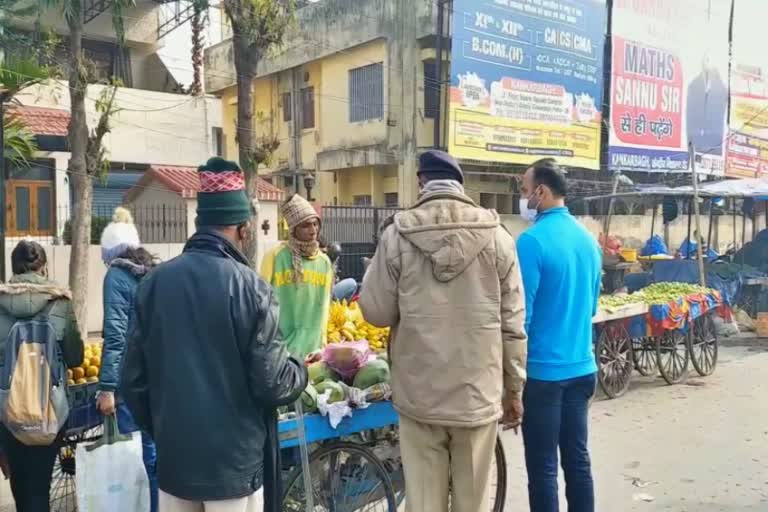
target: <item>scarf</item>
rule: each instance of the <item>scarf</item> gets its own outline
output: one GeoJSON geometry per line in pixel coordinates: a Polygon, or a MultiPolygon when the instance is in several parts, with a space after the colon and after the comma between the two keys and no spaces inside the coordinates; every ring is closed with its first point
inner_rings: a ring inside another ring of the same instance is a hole
{"type": "Polygon", "coordinates": [[[435,193],[451,193],[464,195],[465,191],[463,185],[457,181],[448,179],[447,180],[441,179],[439,180],[431,180],[424,184],[421,191],[422,196],[435,193]]]}
{"type": "Polygon", "coordinates": [[[299,284],[303,279],[303,259],[315,257],[319,250],[319,243],[317,240],[309,242],[299,241],[292,232],[288,240],[287,246],[291,252],[292,257],[293,277],[294,283],[299,284]]]}

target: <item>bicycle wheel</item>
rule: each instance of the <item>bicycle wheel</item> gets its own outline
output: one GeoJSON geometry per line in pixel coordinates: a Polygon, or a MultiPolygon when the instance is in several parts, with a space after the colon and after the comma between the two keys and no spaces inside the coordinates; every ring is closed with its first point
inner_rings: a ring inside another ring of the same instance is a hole
{"type": "Polygon", "coordinates": [[[76,466],[75,461],[75,452],[77,443],[96,441],[101,435],[103,427],[99,426],[73,436],[65,436],[63,443],[55,460],[52,475],[49,500],[51,512],[75,512],[77,508],[77,501],[75,483],[76,466]]]}
{"type": "MultiPolygon", "coordinates": [[[[367,446],[346,442],[335,442],[319,449],[310,456],[310,464],[313,511],[346,512],[360,511],[371,512],[397,512],[397,503],[387,471],[375,454],[367,446]]],[[[283,512],[303,512],[306,508],[304,476],[301,467],[296,467],[287,479],[283,500],[283,512]]]]}
{"type": "Polygon", "coordinates": [[[492,500],[491,508],[492,512],[503,512],[507,489],[507,463],[504,449],[500,436],[496,442],[495,453],[496,484],[494,488],[492,483],[492,500]]]}
{"type": "MultiPolygon", "coordinates": [[[[503,512],[507,489],[507,463],[504,448],[500,437],[498,436],[494,452],[494,458],[492,462],[495,470],[492,472],[490,485],[491,487],[491,512],[503,512]]],[[[395,486],[397,502],[398,507],[406,500],[406,492],[404,486],[395,486]]],[[[402,478],[402,465],[401,463],[396,472],[389,474],[393,482],[397,479],[402,478]]]]}

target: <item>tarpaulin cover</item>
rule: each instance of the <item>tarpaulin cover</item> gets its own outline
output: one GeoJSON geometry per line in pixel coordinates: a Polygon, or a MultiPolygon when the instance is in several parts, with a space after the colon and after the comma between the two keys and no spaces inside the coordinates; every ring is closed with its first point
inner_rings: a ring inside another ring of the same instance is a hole
{"type": "Polygon", "coordinates": [[[690,322],[716,309],[721,315],[730,316],[727,310],[722,307],[723,303],[719,291],[708,294],[694,294],[679,298],[666,304],[659,304],[650,306],[649,311],[644,318],[640,317],[629,322],[627,327],[631,337],[655,336],[661,336],[664,331],[675,330],[687,332],[690,322]]]}

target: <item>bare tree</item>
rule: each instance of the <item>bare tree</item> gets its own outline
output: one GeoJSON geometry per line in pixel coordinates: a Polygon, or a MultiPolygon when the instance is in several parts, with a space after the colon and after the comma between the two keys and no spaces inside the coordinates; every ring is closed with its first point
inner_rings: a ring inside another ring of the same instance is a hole
{"type": "MultiPolygon", "coordinates": [[[[281,44],[294,19],[296,4],[295,0],[223,0],[222,4],[231,26],[237,89],[237,115],[236,138],[239,154],[239,162],[245,174],[248,193],[250,197],[257,198],[257,180],[258,164],[264,161],[265,151],[275,145],[268,140],[258,144],[254,135],[253,116],[253,84],[259,62],[266,56],[267,52],[281,44]]],[[[253,266],[257,263],[257,252],[258,222],[255,216],[251,223],[251,234],[246,253],[253,266]]]]}
{"type": "MultiPolygon", "coordinates": [[[[110,131],[109,118],[114,112],[114,101],[117,85],[108,88],[97,103],[100,118],[96,128],[90,132],[88,127],[86,113],[86,100],[88,85],[93,78],[92,65],[85,56],[82,45],[84,32],[83,0],[47,0],[48,6],[62,11],[69,29],[68,82],[71,109],[68,136],[71,155],[69,165],[70,182],[72,186],[74,202],[72,220],[72,247],[69,269],[69,284],[72,291],[74,308],[80,330],[87,333],[87,306],[89,251],[91,239],[91,229],[93,186],[93,178],[103,171],[104,151],[102,147],[103,137],[110,131]]],[[[123,9],[134,4],[133,0],[111,0],[113,26],[119,45],[124,42],[124,28],[123,9]]]]}

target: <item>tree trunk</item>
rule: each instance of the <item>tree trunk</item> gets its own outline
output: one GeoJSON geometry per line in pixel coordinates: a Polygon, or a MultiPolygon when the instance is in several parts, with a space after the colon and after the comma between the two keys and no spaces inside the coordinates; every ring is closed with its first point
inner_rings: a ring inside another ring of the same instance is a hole
{"type": "Polygon", "coordinates": [[[71,116],[68,129],[68,137],[71,154],[69,166],[70,182],[73,188],[74,203],[71,221],[72,243],[69,270],[69,284],[73,297],[73,305],[79,328],[85,337],[88,331],[87,317],[88,261],[90,242],[92,194],[92,183],[87,171],[86,156],[88,140],[88,130],[85,105],[87,82],[87,74],[83,57],[82,48],[83,20],[78,14],[68,21],[70,33],[70,57],[69,88],[71,107],[71,116]]]}
{"type": "Polygon", "coordinates": [[[201,95],[203,91],[202,76],[201,72],[203,61],[203,44],[202,31],[203,27],[202,18],[202,10],[199,5],[194,5],[194,13],[191,21],[192,45],[193,81],[190,92],[193,96],[197,96],[201,95]]]}
{"type": "MultiPolygon", "coordinates": [[[[255,75],[258,57],[252,49],[248,47],[247,43],[238,33],[237,27],[233,27],[233,39],[234,61],[236,73],[238,106],[237,104],[237,114],[236,141],[238,145],[239,157],[239,162],[246,179],[246,188],[252,200],[258,200],[257,189],[257,170],[253,164],[254,135],[253,130],[253,101],[252,86],[255,75]]],[[[244,249],[252,267],[256,267],[258,260],[258,240],[259,234],[258,211],[251,219],[250,235],[244,249]]]]}

